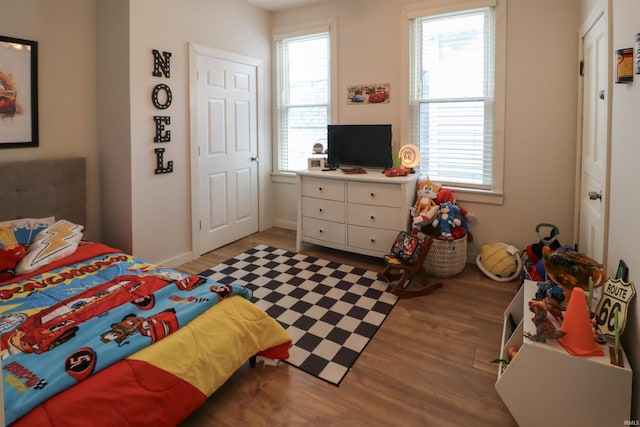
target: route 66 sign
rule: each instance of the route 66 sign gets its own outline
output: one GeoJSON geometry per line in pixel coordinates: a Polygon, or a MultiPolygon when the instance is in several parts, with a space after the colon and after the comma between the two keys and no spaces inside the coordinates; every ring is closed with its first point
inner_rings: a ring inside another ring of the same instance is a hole
{"type": "Polygon", "coordinates": [[[625,282],[621,279],[615,279],[609,278],[605,283],[603,287],[603,294],[596,310],[596,318],[602,332],[606,336],[615,337],[615,310],[618,309],[618,327],[620,335],[624,331],[628,310],[629,303],[635,294],[634,284],[625,282]]]}

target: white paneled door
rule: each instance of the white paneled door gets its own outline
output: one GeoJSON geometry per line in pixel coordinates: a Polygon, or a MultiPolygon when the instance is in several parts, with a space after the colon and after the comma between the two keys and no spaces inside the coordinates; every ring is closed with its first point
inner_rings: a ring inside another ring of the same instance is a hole
{"type": "Polygon", "coordinates": [[[202,54],[197,55],[197,117],[198,167],[199,227],[200,255],[258,231],[257,119],[257,66],[219,57],[202,54]]]}
{"type": "Polygon", "coordinates": [[[581,167],[579,202],[579,226],[578,247],[579,251],[600,262],[605,262],[607,212],[608,196],[607,186],[608,164],[608,105],[609,93],[608,52],[606,18],[603,14],[585,34],[583,40],[583,76],[581,167]]]}

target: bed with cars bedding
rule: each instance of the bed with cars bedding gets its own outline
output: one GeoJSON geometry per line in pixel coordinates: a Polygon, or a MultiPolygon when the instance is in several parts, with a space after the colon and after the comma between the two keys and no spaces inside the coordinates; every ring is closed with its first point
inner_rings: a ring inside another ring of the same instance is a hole
{"type": "Polygon", "coordinates": [[[15,426],[132,425],[176,425],[198,407],[241,366],[257,354],[274,359],[287,359],[291,339],[281,326],[261,309],[250,302],[251,291],[239,285],[227,285],[153,264],[103,244],[83,241],[81,218],[70,212],[57,214],[72,217],[20,217],[3,221],[7,214],[0,207],[0,346],[5,423],[15,426]]]}

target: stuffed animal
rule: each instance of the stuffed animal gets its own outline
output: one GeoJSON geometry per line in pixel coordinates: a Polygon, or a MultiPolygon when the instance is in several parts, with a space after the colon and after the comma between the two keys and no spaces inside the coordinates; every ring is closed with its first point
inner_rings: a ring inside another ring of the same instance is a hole
{"type": "Polygon", "coordinates": [[[15,274],[15,268],[19,261],[25,256],[26,250],[25,246],[16,242],[15,244],[0,247],[0,282],[2,282],[11,279],[15,274]]]}
{"type": "Polygon", "coordinates": [[[411,208],[411,214],[413,218],[412,222],[415,229],[425,224],[432,222],[435,218],[439,207],[435,201],[439,189],[438,185],[427,179],[418,183],[417,192],[417,198],[414,207],[411,208]]]}
{"type": "Polygon", "coordinates": [[[437,218],[433,220],[432,225],[435,227],[440,226],[441,233],[440,234],[440,239],[447,240],[455,240],[452,234],[452,230],[459,226],[461,223],[461,219],[462,215],[459,208],[454,204],[449,202],[445,202],[440,205],[437,218]]]}
{"type": "Polygon", "coordinates": [[[482,246],[480,257],[480,261],[482,265],[490,274],[499,278],[508,278],[513,276],[518,270],[518,264],[517,260],[518,252],[517,248],[504,244],[499,243],[495,244],[487,244],[482,246]]]}
{"type": "Polygon", "coordinates": [[[452,203],[459,208],[461,215],[460,219],[461,221],[460,227],[456,227],[452,232],[453,238],[458,239],[464,237],[467,233],[469,242],[473,242],[473,237],[469,231],[468,220],[472,220],[476,217],[473,213],[469,212],[457,203],[457,201],[451,189],[443,187],[437,192],[436,203],[440,205],[443,203],[448,202],[452,203]]]}

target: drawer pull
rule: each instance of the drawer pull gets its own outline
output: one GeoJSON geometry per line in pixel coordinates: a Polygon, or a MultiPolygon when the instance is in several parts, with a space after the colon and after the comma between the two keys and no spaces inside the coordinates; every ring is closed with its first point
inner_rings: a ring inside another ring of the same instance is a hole
{"type": "Polygon", "coordinates": [[[319,233],[323,233],[325,231],[323,229],[319,229],[319,233]]]}
{"type": "Polygon", "coordinates": [[[323,212],[323,208],[319,208],[319,212],[323,212]]]}
{"type": "Polygon", "coordinates": [[[375,193],[371,192],[373,193],[370,193],[370,195],[373,199],[375,197],[375,193]]]}
{"type": "Polygon", "coordinates": [[[375,220],[375,216],[373,215],[371,215],[370,218],[371,220],[375,220]]]}
{"type": "Polygon", "coordinates": [[[323,189],[320,185],[320,187],[318,187],[318,191],[321,192],[323,191],[323,189]]]}
{"type": "Polygon", "coordinates": [[[375,238],[371,238],[370,241],[373,243],[375,243],[375,238]]]}

